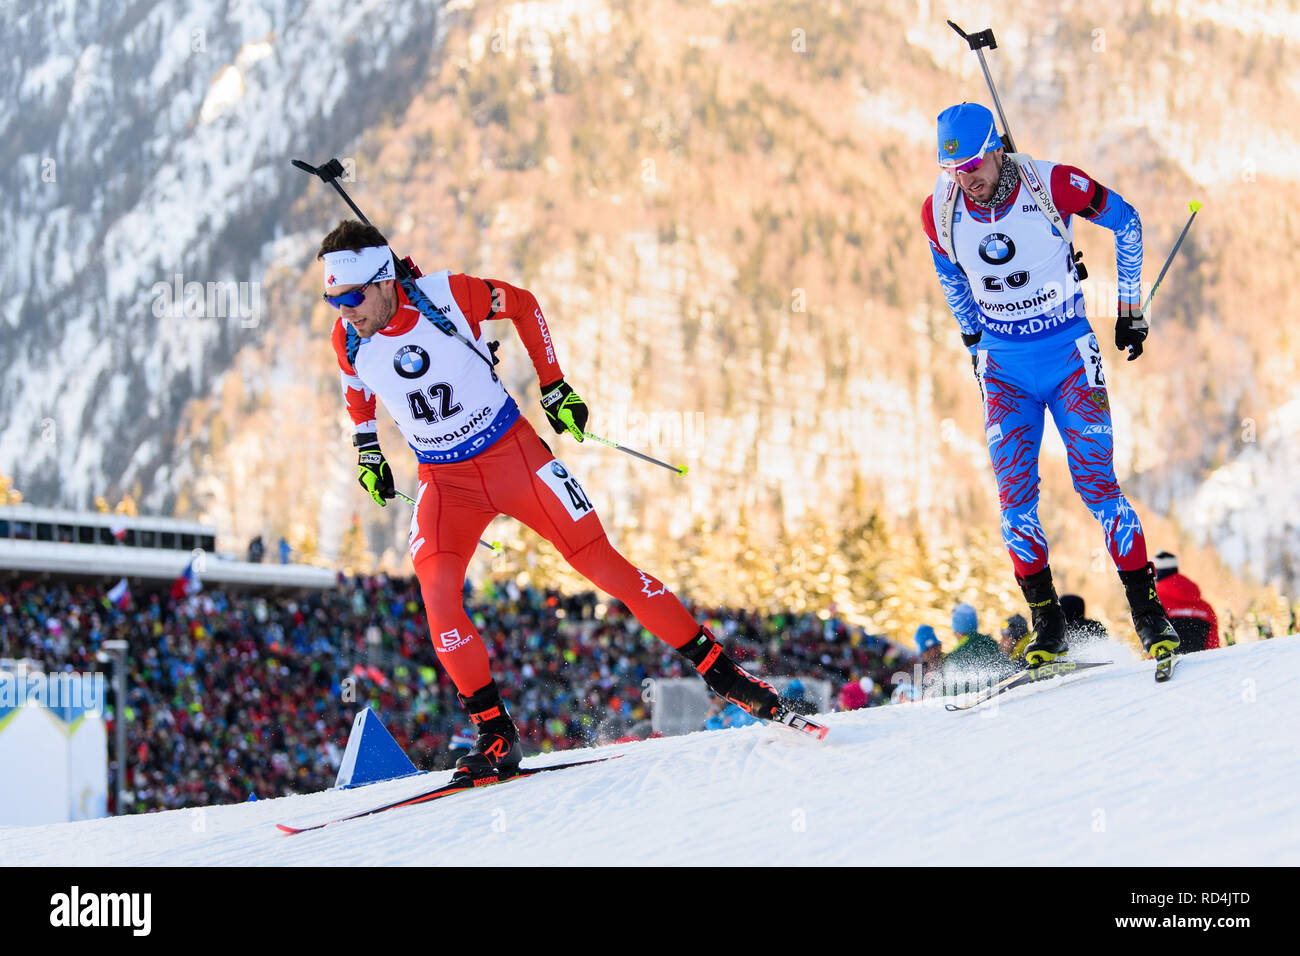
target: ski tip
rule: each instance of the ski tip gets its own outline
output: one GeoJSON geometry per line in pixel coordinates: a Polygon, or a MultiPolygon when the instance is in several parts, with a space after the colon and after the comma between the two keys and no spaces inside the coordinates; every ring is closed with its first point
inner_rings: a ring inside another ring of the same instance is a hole
{"type": "Polygon", "coordinates": [[[813,737],[818,740],[824,739],[830,731],[828,727],[811,720],[801,715],[781,707],[776,710],[770,719],[801,734],[813,737]]]}
{"type": "Polygon", "coordinates": [[[296,828],[282,824],[276,824],[276,828],[284,834],[287,835],[292,835],[303,832],[302,829],[296,828]]]}
{"type": "Polygon", "coordinates": [[[800,732],[803,735],[817,741],[821,741],[825,739],[829,732],[829,728],[825,726],[810,722],[805,726],[793,728],[800,732]]]}
{"type": "Polygon", "coordinates": [[[803,726],[798,727],[797,729],[819,741],[824,740],[827,736],[830,728],[812,721],[806,721],[803,726]]]}
{"type": "Polygon", "coordinates": [[[1196,200],[1191,200],[1189,203],[1189,210],[1194,214],[1203,208],[1203,204],[1196,200]]]}

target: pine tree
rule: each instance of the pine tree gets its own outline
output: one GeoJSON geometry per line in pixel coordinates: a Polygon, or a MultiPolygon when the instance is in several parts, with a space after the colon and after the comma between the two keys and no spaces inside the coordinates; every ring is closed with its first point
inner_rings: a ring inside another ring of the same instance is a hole
{"type": "Polygon", "coordinates": [[[13,487],[12,479],[7,475],[0,473],[0,505],[13,505],[21,503],[23,499],[22,493],[13,487]]]}

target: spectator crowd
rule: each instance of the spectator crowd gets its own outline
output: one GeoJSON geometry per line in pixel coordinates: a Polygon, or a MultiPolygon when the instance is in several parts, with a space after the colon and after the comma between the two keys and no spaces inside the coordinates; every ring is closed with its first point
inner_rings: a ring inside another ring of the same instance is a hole
{"type": "MultiPolygon", "coordinates": [[[[105,600],[104,585],[17,578],[0,583],[0,659],[25,660],[47,672],[110,670],[103,642],[123,638],[129,643],[126,699],[120,713],[126,722],[128,742],[126,799],[129,812],[197,806],[319,790],[332,787],[354,714],[369,703],[421,770],[451,766],[469,728],[454,689],[436,661],[416,580],[378,576],[341,580],[337,590],[273,596],[207,590],[176,599],[163,590],[136,595],[121,608],[105,600]]],[[[694,675],[681,657],[639,625],[620,603],[590,593],[570,595],[520,588],[512,581],[466,591],[467,610],[489,647],[497,679],[518,722],[527,753],[650,735],[649,680],[694,675]]],[[[692,607],[744,664],[767,676],[799,675],[863,689],[856,706],[888,702],[889,677],[911,663],[899,648],[834,618],[811,614],[775,614],[692,607]]],[[[109,680],[110,723],[119,713],[109,680]]],[[[110,803],[117,783],[109,779],[110,803]]]]}
{"type": "MultiPolygon", "coordinates": [[[[109,670],[111,658],[101,652],[105,640],[125,639],[129,644],[126,700],[120,710],[110,694],[109,721],[125,719],[129,744],[126,797],[128,812],[198,806],[320,790],[332,786],[355,712],[369,704],[421,770],[448,768],[473,737],[453,686],[437,665],[416,580],[380,576],[339,579],[337,590],[271,595],[210,590],[177,598],[163,589],[119,603],[106,600],[104,585],[14,578],[0,583],[0,660],[25,660],[47,672],[109,670]]],[[[589,593],[572,595],[522,588],[510,581],[465,589],[466,608],[489,648],[495,675],[519,725],[527,753],[650,736],[649,681],[693,675],[680,656],[640,626],[621,603],[589,593]]],[[[906,702],[946,690],[969,670],[986,680],[1015,667],[1028,637],[1028,624],[1019,614],[1003,622],[996,639],[980,632],[976,609],[962,603],[954,611],[948,652],[933,627],[922,625],[906,649],[825,613],[775,614],[687,605],[698,620],[705,621],[742,664],[769,678],[791,677],[784,696],[801,712],[815,712],[799,678],[829,682],[839,710],[906,702]]],[[[1178,611],[1196,632],[1188,642],[1198,649],[1219,644],[1217,622],[1168,554],[1162,576],[1185,597],[1178,611]]],[[[1104,627],[1086,618],[1082,598],[1063,596],[1075,639],[1104,627]]],[[[741,726],[748,715],[716,705],[703,727],[741,726]]]]}

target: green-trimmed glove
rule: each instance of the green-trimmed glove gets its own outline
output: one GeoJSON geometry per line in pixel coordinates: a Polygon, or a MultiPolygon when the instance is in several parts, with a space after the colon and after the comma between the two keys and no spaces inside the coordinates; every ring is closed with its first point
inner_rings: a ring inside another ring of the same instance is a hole
{"type": "Polygon", "coordinates": [[[567,431],[580,442],[584,440],[585,426],[589,416],[589,408],[564,380],[561,379],[551,385],[543,387],[541,401],[548,420],[557,434],[562,434],[567,431]]]}
{"type": "Polygon", "coordinates": [[[358,461],[358,481],[379,506],[386,506],[386,500],[397,497],[391,470],[380,448],[376,433],[361,433],[354,436],[353,441],[359,452],[358,461]]]}

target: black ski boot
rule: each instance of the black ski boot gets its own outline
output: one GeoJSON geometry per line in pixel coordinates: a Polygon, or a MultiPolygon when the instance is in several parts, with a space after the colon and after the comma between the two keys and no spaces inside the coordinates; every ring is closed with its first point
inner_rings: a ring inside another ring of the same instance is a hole
{"type": "Polygon", "coordinates": [[[1068,649],[1066,638],[1066,620],[1053,585],[1050,567],[1045,567],[1040,571],[1027,577],[1017,579],[1031,611],[1031,642],[1025,647],[1024,660],[1027,667],[1034,667],[1051,661],[1063,655],[1068,649]]]}
{"type": "Polygon", "coordinates": [[[470,776],[475,782],[507,779],[517,771],[522,759],[522,752],[518,731],[501,698],[495,680],[468,697],[458,696],[470,719],[477,726],[478,736],[471,751],[457,761],[454,776],[470,776]]]}
{"type": "Polygon", "coordinates": [[[751,675],[732,660],[715,640],[706,626],[701,626],[699,633],[678,650],[695,668],[711,690],[755,717],[771,721],[783,707],[780,697],[771,685],[751,675]]]}
{"type": "Polygon", "coordinates": [[[1159,599],[1155,584],[1155,570],[1150,561],[1146,566],[1135,570],[1118,572],[1129,603],[1135,628],[1145,650],[1155,659],[1161,660],[1172,656],[1179,648],[1180,640],[1159,599]]]}

